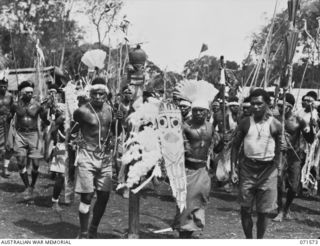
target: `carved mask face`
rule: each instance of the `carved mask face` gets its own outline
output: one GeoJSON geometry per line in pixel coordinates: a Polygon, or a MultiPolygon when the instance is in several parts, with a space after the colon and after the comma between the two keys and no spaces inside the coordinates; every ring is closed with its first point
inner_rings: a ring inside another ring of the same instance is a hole
{"type": "Polygon", "coordinates": [[[169,105],[164,105],[164,107],[160,108],[159,116],[157,120],[158,126],[158,128],[163,136],[164,141],[165,141],[171,144],[176,143],[180,140],[179,134],[180,136],[182,131],[181,128],[182,122],[180,110],[175,106],[172,104],[169,105]]]}

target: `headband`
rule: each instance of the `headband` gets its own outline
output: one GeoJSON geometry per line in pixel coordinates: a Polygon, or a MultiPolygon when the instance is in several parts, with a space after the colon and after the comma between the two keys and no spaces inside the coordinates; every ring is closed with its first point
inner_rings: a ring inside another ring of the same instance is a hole
{"type": "Polygon", "coordinates": [[[48,90],[50,91],[48,92],[57,92],[57,90],[53,88],[48,90]]]}
{"type": "Polygon", "coordinates": [[[90,90],[90,91],[95,90],[105,90],[106,93],[110,92],[109,91],[106,85],[100,84],[94,84],[96,85],[91,85],[90,90]]]}
{"type": "Polygon", "coordinates": [[[304,100],[314,101],[316,100],[312,97],[310,96],[306,96],[305,95],[304,100]]]}
{"type": "Polygon", "coordinates": [[[251,105],[251,103],[247,102],[246,102],[241,105],[244,107],[250,107],[251,105]]]}
{"type": "Polygon", "coordinates": [[[180,106],[184,106],[191,107],[191,102],[185,100],[181,100],[179,103],[180,106]]]}
{"type": "Polygon", "coordinates": [[[33,92],[34,89],[31,87],[23,87],[25,88],[21,89],[21,93],[32,92],[33,92]]]}
{"type": "Polygon", "coordinates": [[[239,103],[237,102],[230,102],[229,101],[228,106],[239,106],[239,103]]]}

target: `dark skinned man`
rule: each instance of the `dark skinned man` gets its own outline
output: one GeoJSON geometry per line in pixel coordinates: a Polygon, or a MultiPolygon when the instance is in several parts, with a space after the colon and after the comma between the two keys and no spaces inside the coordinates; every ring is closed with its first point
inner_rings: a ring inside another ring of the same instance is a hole
{"type": "Polygon", "coordinates": [[[201,101],[201,99],[192,103],[192,118],[188,121],[184,123],[183,128],[184,134],[187,141],[185,159],[185,163],[187,175],[187,207],[181,214],[178,208],[173,227],[179,231],[180,238],[191,238],[193,232],[198,231],[203,229],[205,225],[205,211],[209,198],[211,183],[207,168],[207,162],[209,153],[209,149],[212,141],[213,133],[213,125],[206,120],[209,112],[209,102],[201,101]]]}
{"type": "Polygon", "coordinates": [[[80,132],[82,139],[78,145],[78,151],[76,173],[76,180],[75,191],[80,194],[79,216],[80,222],[80,231],[79,238],[96,238],[98,226],[103,215],[107,204],[112,187],[112,149],[109,142],[110,138],[111,126],[113,117],[111,106],[106,102],[108,90],[104,79],[98,77],[93,80],[90,91],[90,101],[82,106],[74,112],[74,120],[79,124],[80,132]],[[97,198],[93,208],[93,214],[89,230],[88,230],[91,200],[96,190],[97,198]]]}
{"type": "Polygon", "coordinates": [[[241,219],[242,225],[246,238],[253,238],[253,232],[252,209],[255,201],[257,213],[257,238],[260,239],[264,237],[268,222],[267,217],[268,213],[276,208],[277,194],[277,179],[279,164],[278,158],[279,154],[277,150],[279,150],[281,135],[281,126],[280,122],[268,113],[269,109],[270,99],[268,93],[262,89],[256,89],[251,93],[250,98],[252,110],[252,116],[245,118],[239,123],[233,143],[231,155],[231,174],[233,182],[239,181],[239,194],[241,209],[241,219]],[[244,155],[238,166],[239,174],[236,173],[235,165],[238,159],[239,149],[243,141],[244,155]]]}
{"type": "MultiPolygon", "coordinates": [[[[281,96],[277,104],[280,116],[282,116],[283,112],[283,104],[285,99],[285,106],[286,104],[285,113],[285,124],[286,140],[288,147],[286,153],[284,163],[287,165],[283,168],[283,172],[279,175],[278,184],[278,215],[272,220],[275,221],[281,222],[284,218],[289,219],[293,217],[290,214],[290,207],[292,203],[298,192],[300,182],[301,174],[302,162],[305,158],[304,150],[300,148],[300,139],[302,135],[306,142],[312,143],[314,139],[313,127],[306,123],[306,121],[292,112],[295,103],[295,99],[293,95],[289,93],[287,93],[284,100],[281,96]],[[284,179],[284,174],[286,174],[287,180],[287,187],[288,187],[285,206],[283,206],[282,198],[283,194],[283,190],[282,190],[284,179]]],[[[282,122],[282,117],[278,118],[282,122]]]]}
{"type": "Polygon", "coordinates": [[[47,109],[43,107],[40,103],[33,98],[33,92],[34,84],[28,81],[24,81],[18,86],[19,96],[18,102],[13,104],[12,109],[12,113],[16,113],[15,127],[16,132],[14,142],[14,151],[17,159],[20,175],[26,189],[24,193],[24,199],[28,200],[33,197],[33,191],[37,180],[38,174],[39,162],[43,157],[41,150],[40,136],[39,132],[40,130],[38,124],[38,118],[39,116],[46,125],[50,124],[47,118],[47,109]],[[28,159],[30,159],[32,166],[31,176],[32,178],[31,185],[29,182],[27,168],[28,159]]]}

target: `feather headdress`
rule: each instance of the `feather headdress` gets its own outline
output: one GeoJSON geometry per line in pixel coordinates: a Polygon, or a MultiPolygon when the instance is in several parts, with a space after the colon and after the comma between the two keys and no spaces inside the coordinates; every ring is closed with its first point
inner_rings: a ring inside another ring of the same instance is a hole
{"type": "Polygon", "coordinates": [[[175,94],[181,98],[185,99],[191,102],[193,107],[202,105],[200,106],[207,108],[209,107],[210,102],[212,102],[219,91],[211,84],[205,81],[201,80],[200,81],[194,80],[184,80],[177,84],[177,85],[175,89],[175,94]]]}
{"type": "Polygon", "coordinates": [[[92,70],[96,67],[100,69],[102,69],[104,66],[104,61],[106,57],[106,52],[102,50],[98,49],[93,49],[95,50],[90,50],[88,51],[82,56],[81,61],[82,62],[91,70],[92,70]]]}

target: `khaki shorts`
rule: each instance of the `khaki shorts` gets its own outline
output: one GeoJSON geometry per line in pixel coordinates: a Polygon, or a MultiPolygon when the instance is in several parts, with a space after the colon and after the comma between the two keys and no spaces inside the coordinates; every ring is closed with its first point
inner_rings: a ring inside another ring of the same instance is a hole
{"type": "Polygon", "coordinates": [[[240,164],[239,169],[239,193],[240,205],[243,207],[252,208],[255,201],[257,212],[262,213],[268,213],[277,208],[277,168],[273,161],[264,163],[254,161],[248,158],[244,158],[240,164]]]}
{"type": "Polygon", "coordinates": [[[42,159],[43,155],[41,151],[41,144],[39,140],[39,136],[38,132],[34,131],[30,132],[22,132],[16,131],[16,133],[14,141],[14,151],[15,155],[20,156],[27,156],[32,159],[42,159]]]}
{"type": "Polygon", "coordinates": [[[112,159],[111,155],[104,154],[103,156],[98,156],[92,151],[84,149],[79,149],[77,160],[78,160],[76,170],[76,179],[75,192],[80,193],[91,193],[95,190],[107,191],[111,191],[112,187],[112,159]]]}

